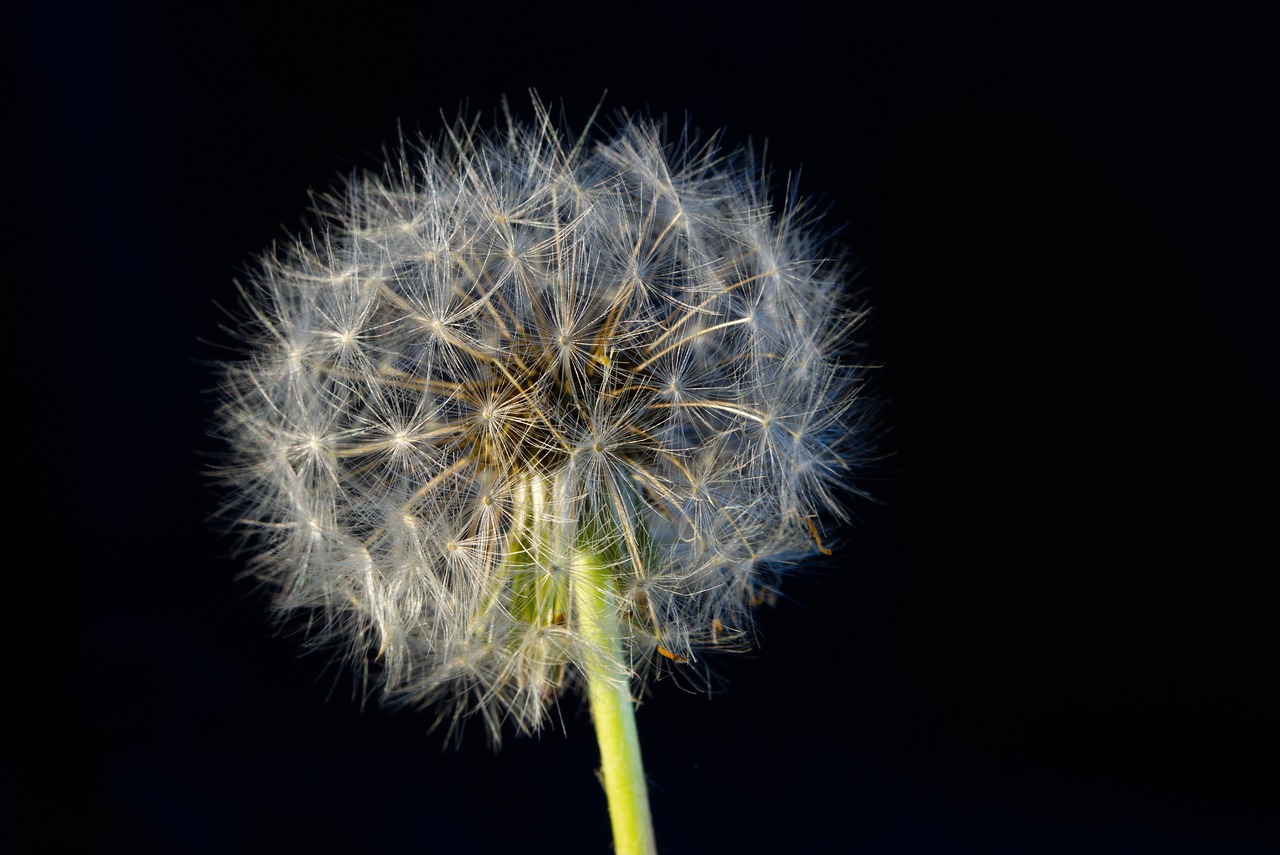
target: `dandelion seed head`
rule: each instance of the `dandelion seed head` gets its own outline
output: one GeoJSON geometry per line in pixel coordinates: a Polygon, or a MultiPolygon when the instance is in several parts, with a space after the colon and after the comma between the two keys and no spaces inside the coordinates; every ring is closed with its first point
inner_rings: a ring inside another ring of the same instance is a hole
{"type": "Polygon", "coordinates": [[[779,575],[822,548],[820,527],[843,516],[840,501],[870,446],[854,334],[866,312],[847,293],[850,269],[793,195],[779,208],[767,201],[767,179],[747,151],[729,153],[686,132],[669,142],[660,123],[624,118],[613,135],[563,133],[537,102],[534,121],[487,135],[462,122],[379,173],[355,177],[323,202],[315,229],[266,255],[245,290],[244,357],[226,367],[219,413],[231,456],[224,473],[236,521],[256,534],[254,570],[272,588],[281,611],[310,610],[318,640],[340,645],[357,664],[376,657],[386,697],[414,704],[437,704],[446,723],[478,712],[496,740],[505,722],[530,732],[548,722],[555,700],[579,681],[593,651],[573,603],[574,554],[588,552],[607,563],[630,669],[638,677],[693,662],[705,648],[725,649],[750,636],[753,607],[772,600],[779,575]]]}

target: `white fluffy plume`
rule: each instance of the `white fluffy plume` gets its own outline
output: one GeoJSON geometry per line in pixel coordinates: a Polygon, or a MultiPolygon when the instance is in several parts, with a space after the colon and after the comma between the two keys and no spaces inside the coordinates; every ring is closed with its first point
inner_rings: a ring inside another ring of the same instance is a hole
{"type": "Polygon", "coordinates": [[[244,357],[226,367],[219,418],[232,455],[224,469],[233,517],[255,546],[254,572],[270,584],[281,610],[310,610],[319,640],[339,643],[357,664],[375,660],[387,696],[416,703],[441,702],[445,722],[479,711],[496,739],[504,720],[525,731],[541,727],[555,698],[579,679],[589,652],[573,603],[573,555],[586,552],[607,561],[630,671],[643,678],[657,665],[679,668],[706,647],[739,647],[751,628],[751,606],[771,597],[780,571],[823,547],[820,531],[868,450],[867,410],[858,394],[866,371],[854,365],[851,334],[864,315],[848,298],[849,269],[805,220],[799,201],[771,207],[760,169],[746,151],[728,154],[685,133],[668,143],[658,123],[624,119],[609,138],[561,133],[540,104],[534,121],[484,135],[468,122],[400,157],[382,174],[360,176],[326,199],[315,231],[266,256],[245,289],[244,357]]]}

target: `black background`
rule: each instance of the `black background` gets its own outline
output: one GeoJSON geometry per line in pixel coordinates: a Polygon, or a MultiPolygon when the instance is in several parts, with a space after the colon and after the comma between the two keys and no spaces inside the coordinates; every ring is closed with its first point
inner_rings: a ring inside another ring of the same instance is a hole
{"type": "Polygon", "coordinates": [[[54,847],[141,852],[608,852],[609,834],[589,718],[575,698],[562,704],[567,731],[507,740],[495,755],[474,726],[456,752],[427,732],[428,716],[354,704],[352,679],[273,634],[263,606],[205,520],[214,505],[201,472],[216,444],[206,434],[221,304],[254,255],[301,224],[308,191],[377,159],[401,127],[433,133],[463,105],[491,116],[504,92],[526,118],[531,86],[579,128],[597,102],[724,129],[730,145],[765,141],[780,178],[797,170],[867,270],[859,281],[878,310],[869,336],[893,454],[861,483],[879,502],[862,502],[837,554],[789,582],[790,600],[761,612],[762,648],[715,664],[726,690],[709,699],[660,682],[638,713],[661,852],[1074,853],[1267,853],[1280,848],[1276,701],[1278,258],[1274,65],[1260,20],[1040,11],[829,15],[790,4],[707,13],[685,5],[498,6],[425,4],[415,11],[154,7],[113,3],[23,8],[10,34],[9,177],[6,339],[10,352],[8,561],[9,686],[3,800],[16,852],[54,847]]]}

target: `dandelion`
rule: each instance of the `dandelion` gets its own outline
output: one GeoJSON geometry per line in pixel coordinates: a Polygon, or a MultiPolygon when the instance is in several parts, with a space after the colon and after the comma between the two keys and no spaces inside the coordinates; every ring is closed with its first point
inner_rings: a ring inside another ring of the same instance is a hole
{"type": "Polygon", "coordinates": [[[863,369],[850,362],[851,336],[866,313],[848,301],[849,266],[830,255],[798,197],[773,208],[761,169],[748,152],[727,153],[685,130],[669,143],[659,122],[623,118],[610,138],[563,133],[535,100],[535,121],[488,134],[460,121],[440,139],[400,153],[386,173],[359,176],[322,202],[316,229],[267,255],[245,290],[244,358],[226,367],[220,410],[235,517],[255,545],[254,572],[271,587],[279,610],[308,612],[318,641],[337,644],[361,667],[374,657],[386,699],[435,707],[450,726],[475,713],[496,742],[506,724],[522,732],[538,731],[566,691],[584,688],[601,743],[603,774],[619,853],[655,851],[633,713],[634,699],[655,671],[693,666],[701,650],[738,648],[750,640],[753,606],[771,597],[784,571],[823,547],[822,524],[842,514],[837,499],[866,448],[863,369]]]}

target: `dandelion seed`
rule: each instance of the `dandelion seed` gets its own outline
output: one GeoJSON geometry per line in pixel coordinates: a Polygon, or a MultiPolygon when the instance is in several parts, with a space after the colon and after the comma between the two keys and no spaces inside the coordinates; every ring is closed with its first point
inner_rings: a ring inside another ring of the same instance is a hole
{"type": "MultiPolygon", "coordinates": [[[[246,357],[227,368],[219,416],[234,458],[223,474],[233,488],[235,516],[260,533],[254,569],[275,591],[279,609],[310,611],[320,640],[336,643],[362,668],[374,654],[387,699],[435,707],[450,726],[478,713],[496,741],[507,724],[527,733],[545,726],[564,692],[584,686],[598,727],[612,715],[618,732],[601,736],[607,789],[612,775],[633,791],[639,769],[631,697],[660,668],[693,668],[701,648],[727,650],[750,632],[752,607],[772,599],[778,576],[807,555],[831,552],[820,522],[842,516],[835,497],[866,452],[864,369],[847,360],[863,310],[848,303],[849,268],[833,257],[794,196],[779,210],[765,202],[764,178],[748,153],[727,154],[686,134],[668,144],[658,123],[627,119],[608,139],[559,133],[546,109],[535,102],[536,120],[488,137],[464,122],[382,174],[356,177],[326,203],[315,233],[265,257],[246,293],[246,357]]],[[[642,784],[627,808],[609,788],[619,851],[653,851],[642,784]]]]}

